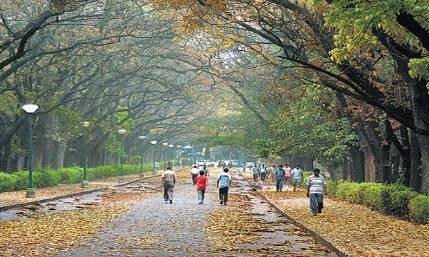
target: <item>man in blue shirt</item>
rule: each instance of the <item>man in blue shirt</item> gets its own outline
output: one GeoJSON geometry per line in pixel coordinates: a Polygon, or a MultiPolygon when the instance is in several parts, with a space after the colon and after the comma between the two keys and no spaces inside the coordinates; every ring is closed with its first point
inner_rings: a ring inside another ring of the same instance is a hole
{"type": "Polygon", "coordinates": [[[275,170],[274,174],[276,181],[276,192],[281,192],[285,181],[285,171],[283,167],[283,165],[279,165],[279,167],[275,170]]]}
{"type": "Polygon", "coordinates": [[[227,205],[228,197],[228,193],[229,187],[231,183],[231,175],[228,173],[229,169],[224,167],[223,172],[218,175],[217,185],[219,189],[219,193],[220,203],[221,204],[227,205]]]}

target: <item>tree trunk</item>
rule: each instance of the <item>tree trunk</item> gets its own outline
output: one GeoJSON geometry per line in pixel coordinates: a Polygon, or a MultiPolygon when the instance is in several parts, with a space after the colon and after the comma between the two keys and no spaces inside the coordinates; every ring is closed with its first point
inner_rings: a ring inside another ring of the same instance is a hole
{"type": "Polygon", "coordinates": [[[411,159],[410,180],[410,186],[415,190],[419,192],[420,192],[421,188],[422,181],[421,178],[421,164],[422,159],[421,157],[420,148],[416,133],[412,132],[411,133],[411,150],[410,148],[411,155],[410,153],[411,159]]]}
{"type": "MultiPolygon", "coordinates": [[[[411,101],[415,124],[418,129],[425,130],[429,130],[429,96],[428,91],[426,85],[426,81],[417,81],[416,83],[412,83],[409,87],[410,91],[410,95],[411,101]]],[[[422,178],[421,191],[425,193],[429,193],[429,135],[417,134],[418,143],[420,147],[421,161],[421,170],[422,178]]]]}
{"type": "Polygon", "coordinates": [[[364,154],[359,147],[360,146],[351,146],[349,150],[351,159],[352,180],[357,182],[361,182],[365,181],[365,160],[364,154]]]}
{"type": "Polygon", "coordinates": [[[52,167],[55,169],[59,169],[63,168],[65,153],[66,149],[66,145],[62,143],[57,143],[56,146],[56,150],[52,160],[52,167]]]}
{"type": "Polygon", "coordinates": [[[392,149],[391,155],[390,159],[391,157],[391,175],[389,178],[388,183],[394,183],[399,182],[403,183],[404,182],[403,180],[399,180],[401,177],[399,171],[400,167],[400,163],[401,159],[399,151],[394,147],[392,149]]]}
{"type": "MultiPolygon", "coordinates": [[[[385,141],[385,142],[382,143],[381,148],[381,158],[380,162],[381,170],[381,182],[385,183],[389,183],[390,182],[391,174],[390,155],[391,145],[390,143],[385,141]]],[[[376,180],[379,181],[380,181],[380,180],[376,180]]]]}

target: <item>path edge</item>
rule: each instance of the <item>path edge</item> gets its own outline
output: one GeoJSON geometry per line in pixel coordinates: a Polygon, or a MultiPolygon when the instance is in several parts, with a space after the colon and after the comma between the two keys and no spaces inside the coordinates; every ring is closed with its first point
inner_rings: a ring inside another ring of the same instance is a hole
{"type": "MultiPolygon", "coordinates": [[[[302,223],[296,220],[289,215],[284,211],[279,208],[278,206],[273,203],[264,195],[259,191],[255,191],[254,194],[255,193],[265,201],[282,216],[286,218],[286,219],[312,236],[323,245],[334,252],[340,257],[357,257],[340,249],[324,237],[319,234],[315,231],[309,228],[302,223]]],[[[247,177],[240,171],[239,170],[239,174],[251,185],[251,184],[247,177]]]]}

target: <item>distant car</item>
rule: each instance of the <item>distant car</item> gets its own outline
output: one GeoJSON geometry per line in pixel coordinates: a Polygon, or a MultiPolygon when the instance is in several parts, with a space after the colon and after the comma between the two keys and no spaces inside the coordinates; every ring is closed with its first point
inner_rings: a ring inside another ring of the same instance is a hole
{"type": "Polygon", "coordinates": [[[208,160],[207,162],[206,160],[206,165],[212,167],[217,167],[217,162],[215,161],[208,160]]]}
{"type": "Polygon", "coordinates": [[[253,168],[254,167],[254,163],[252,162],[246,162],[245,165],[246,168],[253,168]]]}
{"type": "Polygon", "coordinates": [[[196,165],[199,166],[203,166],[205,163],[205,161],[196,161],[196,165]]]}
{"type": "Polygon", "coordinates": [[[239,161],[237,160],[231,160],[231,162],[234,167],[238,167],[239,165],[239,161]]]}
{"type": "Polygon", "coordinates": [[[201,160],[203,161],[198,161],[195,163],[199,166],[203,166],[204,164],[209,167],[217,167],[217,163],[216,161],[206,160],[201,160]]]}

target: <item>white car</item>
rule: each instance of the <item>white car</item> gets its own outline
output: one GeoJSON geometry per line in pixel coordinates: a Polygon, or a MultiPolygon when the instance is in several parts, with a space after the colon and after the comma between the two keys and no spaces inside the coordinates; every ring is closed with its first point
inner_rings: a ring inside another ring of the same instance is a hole
{"type": "Polygon", "coordinates": [[[254,163],[252,162],[246,162],[245,165],[246,168],[253,168],[254,167],[254,163]]]}
{"type": "Polygon", "coordinates": [[[207,163],[204,161],[196,161],[196,165],[198,166],[202,166],[207,163]]]}

